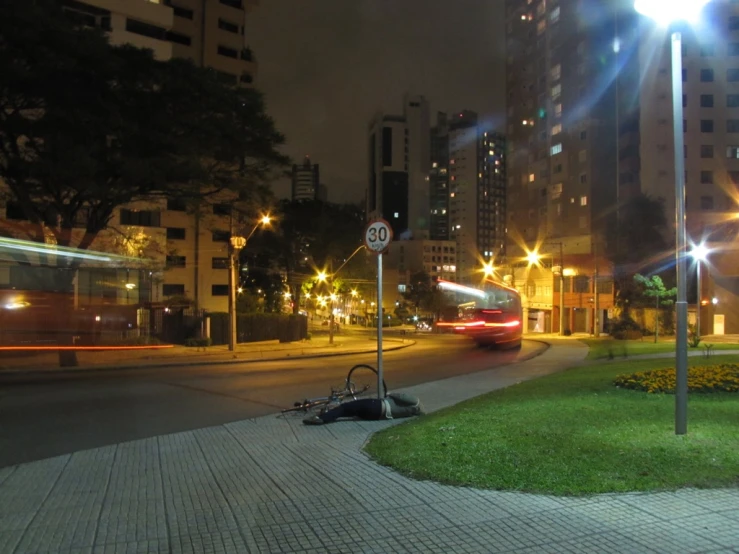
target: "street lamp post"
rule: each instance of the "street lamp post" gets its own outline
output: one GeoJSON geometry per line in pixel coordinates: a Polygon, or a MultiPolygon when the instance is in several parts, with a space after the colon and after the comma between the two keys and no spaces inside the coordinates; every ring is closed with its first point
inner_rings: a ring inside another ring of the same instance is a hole
{"type": "Polygon", "coordinates": [[[702,297],[701,266],[702,262],[706,260],[708,254],[708,250],[702,243],[694,247],[691,251],[691,255],[696,263],[697,274],[696,311],[696,320],[695,333],[697,338],[700,338],[701,332],[701,319],[702,297]]]}
{"type": "Polygon", "coordinates": [[[229,351],[234,351],[237,343],[237,318],[236,313],[238,280],[238,254],[246,245],[256,230],[261,225],[268,225],[272,219],[268,216],[263,216],[253,227],[247,237],[245,237],[234,234],[233,219],[231,219],[231,236],[229,240],[228,286],[229,292],[228,310],[229,316],[229,338],[228,347],[229,351]]]}
{"type": "MultiPolygon", "coordinates": [[[[559,336],[564,336],[565,322],[564,284],[565,286],[564,273],[563,244],[561,241],[547,241],[543,244],[555,245],[559,245],[559,263],[560,261],[559,276],[560,291],[559,298],[559,336]]],[[[529,264],[534,264],[538,263],[542,256],[536,251],[534,251],[529,253],[527,257],[529,264]]]]}
{"type": "MultiPolygon", "coordinates": [[[[675,189],[677,301],[676,302],[676,399],[675,410],[675,434],[682,435],[687,433],[687,397],[688,393],[687,370],[687,308],[686,279],[687,265],[686,261],[687,243],[685,212],[685,196],[684,151],[682,92],[682,39],[680,31],[673,31],[671,37],[672,87],[675,189]]],[[[691,22],[697,20],[703,8],[711,0],[683,0],[679,2],[672,0],[635,0],[634,7],[636,11],[653,19],[658,23],[667,26],[679,21],[691,22]]]]}

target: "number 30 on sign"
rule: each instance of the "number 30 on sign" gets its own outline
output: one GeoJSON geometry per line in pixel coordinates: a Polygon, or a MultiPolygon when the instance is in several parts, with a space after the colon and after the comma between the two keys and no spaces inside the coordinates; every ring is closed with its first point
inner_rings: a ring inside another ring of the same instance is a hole
{"type": "Polygon", "coordinates": [[[379,254],[384,252],[389,245],[392,239],[392,229],[388,222],[380,219],[370,222],[365,231],[365,245],[371,252],[379,254]]]}

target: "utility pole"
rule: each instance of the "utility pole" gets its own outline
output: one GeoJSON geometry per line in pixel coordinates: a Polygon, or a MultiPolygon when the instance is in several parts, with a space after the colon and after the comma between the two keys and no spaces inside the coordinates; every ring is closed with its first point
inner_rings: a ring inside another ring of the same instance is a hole
{"type": "Polygon", "coordinates": [[[594,269],[593,283],[594,297],[594,328],[593,333],[595,338],[598,338],[600,334],[599,327],[600,323],[599,310],[599,301],[598,278],[598,267],[597,238],[594,234],[593,243],[594,269]]]}
{"type": "Polygon", "coordinates": [[[560,256],[560,323],[559,336],[564,336],[565,313],[564,302],[565,287],[564,270],[563,245],[561,241],[559,242],[560,256]]]}
{"type": "Polygon", "coordinates": [[[330,309],[329,318],[329,344],[332,345],[334,344],[334,303],[333,299],[334,295],[334,286],[333,261],[331,259],[329,269],[329,277],[328,281],[329,287],[329,311],[330,309]]]}

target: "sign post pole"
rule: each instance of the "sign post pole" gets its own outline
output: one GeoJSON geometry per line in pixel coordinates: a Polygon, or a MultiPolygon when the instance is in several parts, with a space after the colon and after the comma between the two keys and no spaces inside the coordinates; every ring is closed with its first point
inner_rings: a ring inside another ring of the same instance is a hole
{"type": "Polygon", "coordinates": [[[382,339],[383,319],[383,314],[382,310],[383,302],[383,289],[382,285],[383,273],[383,254],[387,249],[392,239],[393,234],[392,229],[389,223],[382,219],[371,220],[365,230],[365,245],[369,251],[377,254],[377,350],[378,398],[384,398],[386,392],[384,389],[382,339]]]}
{"type": "Polygon", "coordinates": [[[382,339],[383,331],[382,297],[383,291],[382,283],[383,275],[383,253],[377,254],[377,286],[378,310],[377,349],[377,362],[378,384],[377,383],[378,398],[384,398],[386,391],[383,390],[383,343],[382,339]]]}

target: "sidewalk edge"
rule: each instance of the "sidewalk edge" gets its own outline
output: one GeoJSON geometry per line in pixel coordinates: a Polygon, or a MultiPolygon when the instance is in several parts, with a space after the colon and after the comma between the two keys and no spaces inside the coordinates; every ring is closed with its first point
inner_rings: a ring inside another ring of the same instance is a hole
{"type": "MultiPolygon", "coordinates": [[[[36,375],[73,374],[101,371],[133,370],[140,369],[155,369],[159,368],[166,369],[177,367],[192,367],[212,365],[254,364],[252,363],[278,361],[286,359],[305,359],[377,353],[377,347],[368,348],[345,351],[315,353],[277,356],[258,358],[240,358],[224,360],[202,360],[191,362],[175,361],[160,363],[149,363],[134,365],[113,366],[109,365],[95,365],[73,368],[36,369],[28,368],[0,370],[0,376],[4,375],[13,376],[36,375]]],[[[387,352],[404,349],[415,345],[416,341],[409,340],[407,343],[397,344],[383,348],[383,352],[387,352]]]]}

